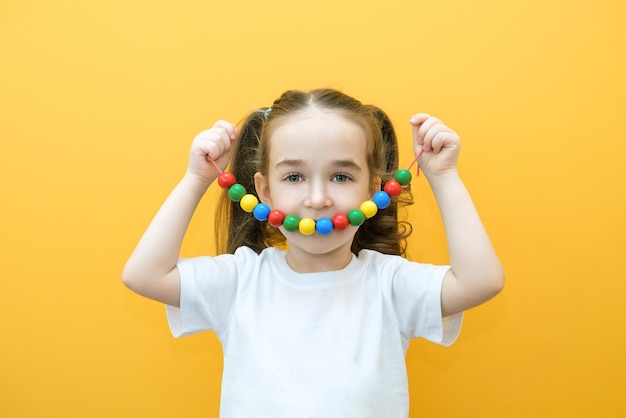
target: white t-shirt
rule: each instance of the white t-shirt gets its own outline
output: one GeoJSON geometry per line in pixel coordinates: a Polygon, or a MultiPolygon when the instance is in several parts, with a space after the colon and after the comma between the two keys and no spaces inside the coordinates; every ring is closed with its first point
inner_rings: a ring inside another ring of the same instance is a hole
{"type": "Polygon", "coordinates": [[[422,337],[447,347],[455,340],[460,330],[462,313],[442,320],[440,299],[443,278],[449,267],[410,262],[401,257],[385,255],[364,249],[343,270],[302,274],[293,271],[286,262],[286,253],[270,247],[259,254],[244,246],[233,254],[180,260],[178,266],[181,277],[181,308],[167,307],[168,322],[175,337],[213,329],[223,345],[224,361],[220,414],[222,418],[243,417],[291,418],[310,417],[355,418],[408,417],[408,385],[405,360],[405,353],[411,338],[422,337]]]}

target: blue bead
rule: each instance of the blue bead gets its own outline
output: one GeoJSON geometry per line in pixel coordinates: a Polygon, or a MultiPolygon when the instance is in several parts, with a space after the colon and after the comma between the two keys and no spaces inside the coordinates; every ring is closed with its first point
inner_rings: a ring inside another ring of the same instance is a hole
{"type": "Polygon", "coordinates": [[[255,206],[253,210],[253,214],[256,219],[260,221],[266,221],[268,218],[268,216],[271,211],[270,207],[266,204],[262,203],[260,203],[255,206]]]}
{"type": "Polygon", "coordinates": [[[316,222],[315,226],[318,233],[322,235],[327,235],[331,233],[333,229],[333,225],[332,221],[328,218],[321,218],[316,221],[316,222]]]}
{"type": "Polygon", "coordinates": [[[391,199],[388,193],[384,191],[378,191],[380,192],[376,192],[372,198],[372,200],[376,205],[379,209],[384,209],[390,205],[391,199]]]}

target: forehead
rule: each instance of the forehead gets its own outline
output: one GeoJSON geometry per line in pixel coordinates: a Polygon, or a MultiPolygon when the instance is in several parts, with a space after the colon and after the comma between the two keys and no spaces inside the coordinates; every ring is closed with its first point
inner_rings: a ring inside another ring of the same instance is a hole
{"type": "Polygon", "coordinates": [[[360,125],[339,114],[316,109],[310,111],[294,114],[279,120],[270,137],[269,164],[270,168],[284,160],[300,160],[306,162],[326,162],[343,160],[344,161],[351,160],[363,168],[367,168],[367,140],[365,132],[360,125]]]}

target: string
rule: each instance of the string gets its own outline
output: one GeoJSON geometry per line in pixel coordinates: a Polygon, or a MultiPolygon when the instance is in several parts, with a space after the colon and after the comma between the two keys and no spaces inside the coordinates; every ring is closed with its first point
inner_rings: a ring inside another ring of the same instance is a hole
{"type": "Polygon", "coordinates": [[[214,160],[210,155],[207,155],[207,160],[213,164],[217,171],[221,174],[223,174],[223,170],[220,169],[220,168],[214,160]]]}
{"type": "MultiPolygon", "coordinates": [[[[423,153],[424,151],[423,147],[418,153],[417,153],[415,158],[409,166],[408,168],[409,172],[412,167],[418,160],[423,153]]],[[[420,168],[418,163],[417,168],[417,172],[416,176],[419,176],[420,172],[420,168]]]]}

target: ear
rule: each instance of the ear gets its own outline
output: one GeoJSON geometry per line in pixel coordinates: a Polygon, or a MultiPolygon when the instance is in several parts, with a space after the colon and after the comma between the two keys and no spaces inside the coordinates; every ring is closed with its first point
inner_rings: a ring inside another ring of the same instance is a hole
{"type": "Polygon", "coordinates": [[[372,182],[372,184],[370,190],[370,198],[377,192],[381,190],[382,181],[380,177],[376,176],[372,182]]]}
{"type": "Polygon", "coordinates": [[[271,208],[271,199],[269,191],[269,184],[266,177],[262,174],[260,172],[256,172],[254,176],[254,180],[256,192],[261,202],[268,204],[271,208]]]}

